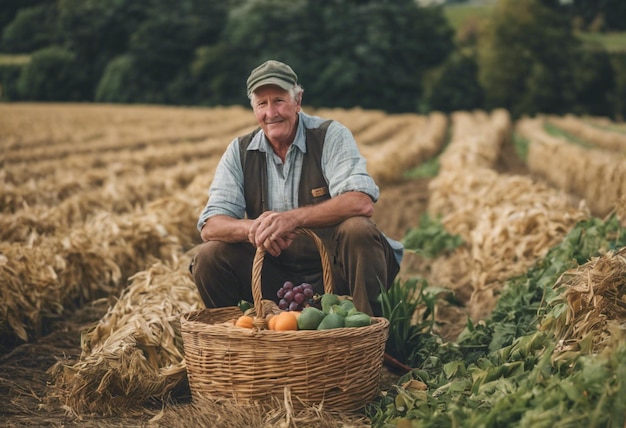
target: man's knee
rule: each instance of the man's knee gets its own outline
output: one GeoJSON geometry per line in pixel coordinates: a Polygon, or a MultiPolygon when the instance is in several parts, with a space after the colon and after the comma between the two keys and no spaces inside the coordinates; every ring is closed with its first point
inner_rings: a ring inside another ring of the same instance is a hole
{"type": "Polygon", "coordinates": [[[372,241],[380,238],[380,232],[375,225],[369,218],[361,216],[348,218],[338,226],[338,233],[342,238],[347,239],[354,243],[361,243],[366,245],[372,241]]]}
{"type": "Polygon", "coordinates": [[[202,277],[210,276],[213,273],[228,266],[234,261],[236,261],[238,256],[241,257],[241,253],[237,251],[236,246],[231,244],[220,241],[209,241],[199,245],[190,267],[191,272],[197,282],[202,277]]]}

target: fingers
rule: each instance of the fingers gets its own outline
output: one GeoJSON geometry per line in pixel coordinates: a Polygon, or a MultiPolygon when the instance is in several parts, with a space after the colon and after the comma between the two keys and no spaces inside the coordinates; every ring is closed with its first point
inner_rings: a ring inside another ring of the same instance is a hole
{"type": "Polygon", "coordinates": [[[286,249],[290,246],[293,241],[292,239],[284,239],[279,237],[275,239],[266,239],[263,243],[262,248],[268,253],[276,257],[280,255],[282,251],[286,249]]]}

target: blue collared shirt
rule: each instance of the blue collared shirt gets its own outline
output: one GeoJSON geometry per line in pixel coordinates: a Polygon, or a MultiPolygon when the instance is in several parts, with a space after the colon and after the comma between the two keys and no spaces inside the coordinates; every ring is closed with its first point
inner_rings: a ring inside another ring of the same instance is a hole
{"type": "MultiPolygon", "coordinates": [[[[266,153],[268,181],[268,206],[270,210],[280,212],[291,210],[298,207],[298,191],[304,153],[306,152],[305,129],[318,127],[326,120],[300,112],[294,143],[289,147],[284,163],[273,151],[263,132],[258,132],[248,146],[248,150],[259,150],[266,153]]],[[[328,183],[331,198],[349,191],[359,191],[369,195],[375,203],[379,197],[379,189],[366,169],[366,159],[360,154],[355,140],[350,130],[339,122],[333,121],[327,129],[321,160],[322,171],[328,183]]],[[[197,226],[199,231],[210,216],[225,215],[240,219],[245,218],[244,175],[240,159],[238,139],[236,137],[228,146],[218,165],[210,188],[208,201],[199,218],[197,226]]],[[[387,237],[394,249],[399,264],[402,257],[402,244],[387,237]]]]}

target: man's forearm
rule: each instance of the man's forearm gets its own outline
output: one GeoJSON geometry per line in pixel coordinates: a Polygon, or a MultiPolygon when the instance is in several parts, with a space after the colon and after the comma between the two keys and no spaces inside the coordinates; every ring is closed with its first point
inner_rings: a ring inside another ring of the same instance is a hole
{"type": "Polygon", "coordinates": [[[208,219],[201,231],[201,237],[204,242],[212,240],[218,240],[230,243],[248,241],[248,231],[250,226],[251,220],[241,219],[237,219],[224,215],[217,215],[208,219]]]}
{"type": "Polygon", "coordinates": [[[300,227],[327,227],[341,222],[351,217],[358,216],[372,217],[374,209],[374,204],[371,197],[361,192],[354,191],[345,193],[319,204],[298,208],[292,211],[292,215],[297,219],[297,222],[300,227]]]}

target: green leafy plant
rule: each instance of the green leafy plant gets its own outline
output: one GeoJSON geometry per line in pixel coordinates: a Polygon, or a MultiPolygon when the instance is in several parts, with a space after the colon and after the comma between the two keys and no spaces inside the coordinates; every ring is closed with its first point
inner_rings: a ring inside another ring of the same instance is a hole
{"type": "Polygon", "coordinates": [[[403,239],[403,243],[406,249],[412,251],[425,257],[432,258],[439,256],[443,253],[451,251],[463,244],[463,240],[460,236],[451,234],[444,228],[442,223],[437,219],[432,218],[425,212],[420,218],[419,227],[409,230],[403,239]]]}
{"type": "Polygon", "coordinates": [[[381,303],[383,316],[390,321],[389,336],[386,346],[387,353],[409,367],[417,367],[425,361],[437,347],[439,339],[433,334],[435,305],[442,294],[449,291],[439,287],[430,287],[424,279],[413,278],[404,282],[396,281],[387,291],[382,286],[379,298],[381,303]]]}
{"type": "MultiPolygon", "coordinates": [[[[379,401],[368,407],[367,412],[374,427],[400,426],[429,427],[447,427],[608,426],[623,427],[626,420],[626,404],[623,399],[626,388],[626,346],[622,335],[615,336],[613,347],[602,353],[590,354],[570,352],[562,354],[556,362],[552,357],[556,341],[553,332],[538,330],[537,326],[547,317],[558,317],[563,309],[562,305],[551,305],[558,291],[552,287],[563,272],[586,262],[603,251],[626,247],[626,231],[614,216],[604,220],[592,218],[576,225],[559,245],[555,246],[525,275],[510,280],[490,318],[476,325],[470,322],[462,335],[455,341],[430,349],[431,357],[424,359],[421,367],[408,373],[400,379],[395,388],[383,394],[379,401]]],[[[404,350],[411,356],[412,350],[404,350]]]]}

